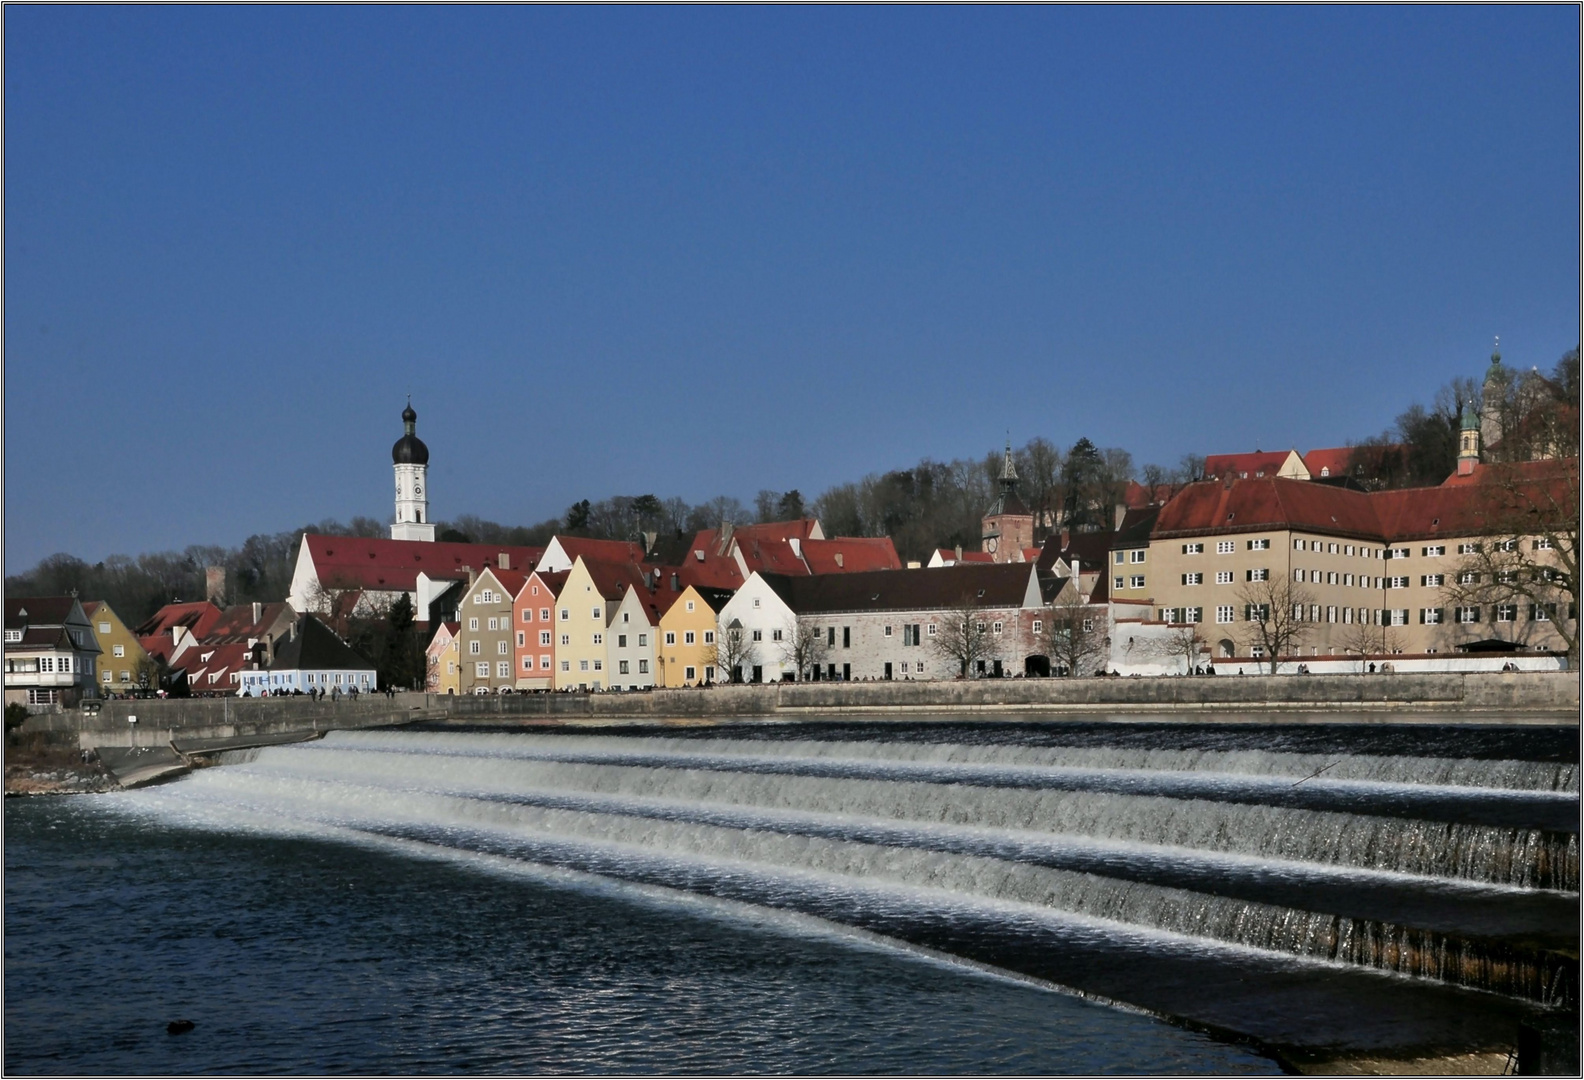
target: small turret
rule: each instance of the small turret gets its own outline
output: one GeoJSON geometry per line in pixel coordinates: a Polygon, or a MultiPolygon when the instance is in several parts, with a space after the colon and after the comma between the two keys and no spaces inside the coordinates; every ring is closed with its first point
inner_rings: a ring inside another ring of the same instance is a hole
{"type": "Polygon", "coordinates": [[[1471,400],[1463,403],[1460,420],[1459,448],[1457,471],[1458,476],[1471,476],[1479,463],[1481,451],[1481,421],[1474,411],[1471,400]]]}

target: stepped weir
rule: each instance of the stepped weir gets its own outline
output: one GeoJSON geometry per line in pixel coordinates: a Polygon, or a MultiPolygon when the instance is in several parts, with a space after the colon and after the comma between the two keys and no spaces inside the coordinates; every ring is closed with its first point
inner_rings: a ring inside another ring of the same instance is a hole
{"type": "Polygon", "coordinates": [[[1147,747],[1094,735],[1064,743],[1064,725],[1027,725],[1028,736],[977,737],[972,726],[798,724],[637,734],[393,730],[332,733],[320,742],[237,752],[177,783],[123,797],[140,811],[209,827],[317,834],[392,846],[423,856],[505,859],[804,914],[1261,1044],[1293,1061],[1504,1052],[1515,1046],[1519,1024],[1578,1010],[1578,767],[1572,762],[1249,745],[1147,747]]]}

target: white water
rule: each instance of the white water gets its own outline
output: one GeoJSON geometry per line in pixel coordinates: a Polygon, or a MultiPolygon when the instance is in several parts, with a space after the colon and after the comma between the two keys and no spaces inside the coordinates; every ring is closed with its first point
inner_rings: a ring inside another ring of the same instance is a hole
{"type": "Polygon", "coordinates": [[[915,919],[927,912],[974,911],[1014,923],[1058,928],[1068,938],[1138,949],[1232,950],[1330,963],[1334,958],[1442,979],[1470,979],[1458,942],[1438,932],[1401,948],[1408,930],[1321,907],[1270,902],[1137,880],[1154,866],[1195,875],[1404,893],[1487,906],[1534,894],[1536,880],[1577,886],[1577,842],[1534,830],[1149,794],[976,785],[962,776],[1101,771],[1146,790],[1165,773],[1237,782],[1246,801],[1330,766],[1315,798],[1346,801],[1351,787],[1441,789],[1444,798],[1501,794],[1578,800],[1571,767],[1529,763],[1333,757],[1282,754],[920,745],[909,743],[766,742],[365,732],[333,735],[320,744],[276,748],[127,799],[140,811],[191,822],[328,835],[347,833],[449,848],[823,915],[850,911],[868,920],[915,919]],[[809,762],[841,765],[841,775],[807,774],[809,762]]]}

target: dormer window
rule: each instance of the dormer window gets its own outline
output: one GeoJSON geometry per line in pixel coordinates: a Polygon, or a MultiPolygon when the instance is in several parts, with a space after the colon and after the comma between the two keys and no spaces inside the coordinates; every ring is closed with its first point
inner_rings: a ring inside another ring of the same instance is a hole
{"type": "Polygon", "coordinates": [[[4,630],[4,642],[9,643],[20,642],[23,638],[23,631],[19,630],[4,630]]]}

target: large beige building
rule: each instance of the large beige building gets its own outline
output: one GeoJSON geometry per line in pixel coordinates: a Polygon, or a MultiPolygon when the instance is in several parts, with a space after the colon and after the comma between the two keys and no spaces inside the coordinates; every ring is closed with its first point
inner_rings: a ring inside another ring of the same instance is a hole
{"type": "MultiPolygon", "coordinates": [[[[1571,631],[1577,615],[1561,582],[1551,591],[1530,584],[1539,576],[1565,572],[1564,547],[1544,528],[1503,536],[1495,507],[1520,485],[1547,482],[1535,475],[1509,485],[1495,467],[1484,467],[1436,487],[1369,493],[1338,486],[1278,477],[1208,481],[1188,486],[1160,510],[1146,543],[1118,544],[1110,570],[1125,583],[1112,597],[1148,595],[1162,621],[1197,624],[1214,658],[1257,658],[1263,651],[1252,604],[1282,600],[1299,628],[1290,656],[1421,655],[1506,646],[1535,650],[1566,651],[1558,620],[1571,631]],[[1493,563],[1493,551],[1511,551],[1507,564],[1524,568],[1505,570],[1493,563]]],[[[1576,546],[1576,508],[1569,531],[1576,546]]]]}

